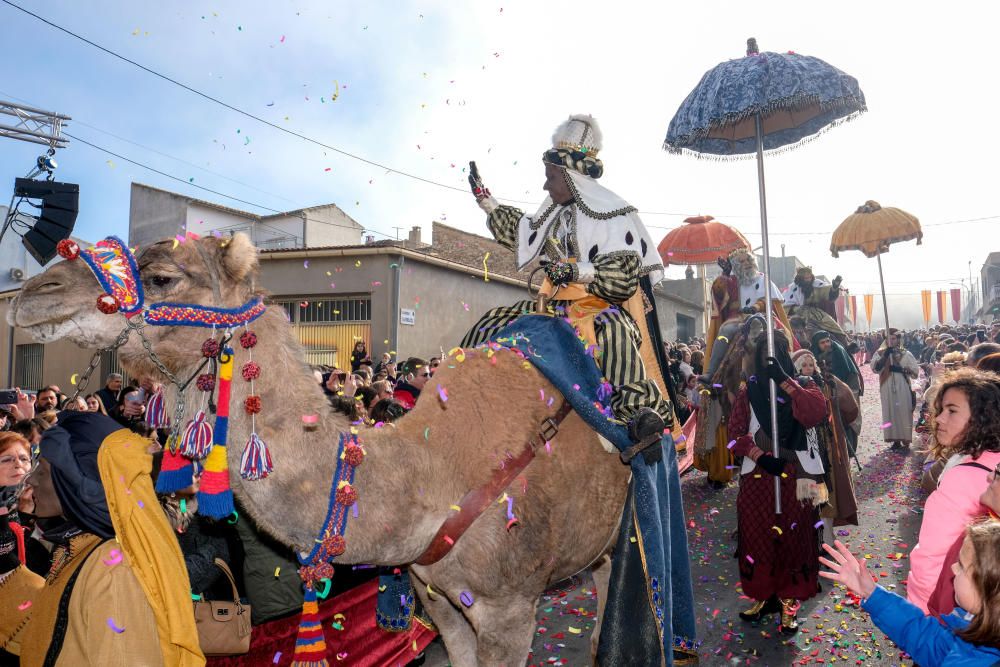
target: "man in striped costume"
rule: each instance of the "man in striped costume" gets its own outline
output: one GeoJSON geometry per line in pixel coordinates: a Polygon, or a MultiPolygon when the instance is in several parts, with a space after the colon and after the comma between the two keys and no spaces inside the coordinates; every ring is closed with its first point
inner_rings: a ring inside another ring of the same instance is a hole
{"type": "MultiPolygon", "coordinates": [[[[611,389],[610,407],[613,418],[629,427],[629,435],[636,443],[657,443],[665,427],[673,425],[674,416],[670,396],[672,388],[665,385],[657,354],[662,355],[651,290],[663,277],[663,268],[653,242],[633,207],[597,182],[604,168],[597,156],[602,144],[601,131],[590,115],[573,115],[555,130],[552,148],[543,154],[546,176],[544,189],[550,194],[537,213],[531,216],[516,208],[499,204],[482,182],[474,165],[469,180],[478,204],[488,214],[487,225],[498,242],[516,253],[519,269],[538,259],[547,277],[541,290],[550,296],[549,313],[568,316],[590,343],[596,344],[595,359],[611,389]]],[[[535,312],[535,302],[527,300],[489,311],[464,337],[463,348],[480,344],[521,315],[535,312]]],[[[656,447],[643,452],[649,460],[662,454],[656,447]]]]}

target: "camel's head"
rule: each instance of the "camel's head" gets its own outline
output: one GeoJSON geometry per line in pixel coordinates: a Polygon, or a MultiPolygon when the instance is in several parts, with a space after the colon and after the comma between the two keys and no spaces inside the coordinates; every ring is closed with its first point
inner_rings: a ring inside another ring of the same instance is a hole
{"type": "MultiPolygon", "coordinates": [[[[190,304],[229,308],[240,306],[253,297],[257,266],[257,251],[246,235],[238,234],[231,238],[191,238],[179,244],[171,240],[159,242],[137,252],[136,258],[147,306],[162,302],[190,304]]],[[[12,325],[27,329],[36,340],[44,342],[67,338],[84,347],[92,348],[110,346],[125,326],[125,317],[119,313],[108,315],[97,310],[96,301],[104,291],[84,261],[77,259],[60,262],[25,283],[7,317],[12,325]]],[[[210,335],[204,328],[181,326],[145,326],[145,333],[162,360],[173,370],[185,367],[200,358],[201,343],[210,335]]],[[[145,355],[135,335],[121,351],[122,361],[139,365],[145,355]]]]}
{"type": "Polygon", "coordinates": [[[85,348],[105,347],[111,344],[125,325],[124,316],[120,314],[106,315],[97,309],[97,300],[105,292],[86,263],[79,259],[57,263],[25,282],[20,292],[13,302],[7,317],[9,324],[24,329],[38,342],[50,342],[66,338],[85,348]]]}

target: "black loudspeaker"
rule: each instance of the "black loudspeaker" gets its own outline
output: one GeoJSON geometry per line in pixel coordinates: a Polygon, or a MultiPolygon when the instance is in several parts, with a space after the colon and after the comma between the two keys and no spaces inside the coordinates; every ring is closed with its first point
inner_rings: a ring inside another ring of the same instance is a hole
{"type": "Polygon", "coordinates": [[[79,184],[16,178],[14,196],[41,200],[40,213],[35,219],[35,224],[23,235],[22,244],[40,265],[45,265],[55,257],[59,241],[69,238],[74,228],[79,208],[79,184]]]}

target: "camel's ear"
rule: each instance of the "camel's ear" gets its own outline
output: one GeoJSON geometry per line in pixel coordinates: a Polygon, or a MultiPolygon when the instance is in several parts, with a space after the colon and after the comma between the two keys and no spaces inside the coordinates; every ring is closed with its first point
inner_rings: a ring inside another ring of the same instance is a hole
{"type": "Polygon", "coordinates": [[[242,233],[238,233],[226,241],[221,249],[223,266],[228,276],[235,282],[241,281],[252,271],[256,268],[258,262],[257,257],[257,250],[247,235],[242,233]]]}

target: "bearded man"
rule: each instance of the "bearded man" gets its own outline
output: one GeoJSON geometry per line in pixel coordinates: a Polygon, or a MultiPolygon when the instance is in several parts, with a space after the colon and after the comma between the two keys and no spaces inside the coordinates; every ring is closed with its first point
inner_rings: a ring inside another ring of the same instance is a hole
{"type": "Polygon", "coordinates": [[[786,291],[785,302],[790,317],[802,317],[809,332],[826,331],[845,349],[849,344],[846,334],[835,319],[835,303],[840,294],[841,276],[836,276],[831,283],[815,277],[811,267],[802,267],[797,270],[795,278],[786,291]]]}
{"type": "MultiPolygon", "coordinates": [[[[718,260],[724,273],[713,281],[712,289],[713,312],[706,347],[706,356],[709,360],[708,367],[700,379],[703,383],[709,384],[729,350],[730,343],[742,323],[749,315],[766,311],[765,298],[767,294],[763,273],[759,271],[753,254],[743,248],[731,252],[728,258],[718,260]]],[[[774,315],[782,327],[789,332],[793,331],[782,304],[782,297],[779,288],[771,281],[770,295],[774,315]]]]}

